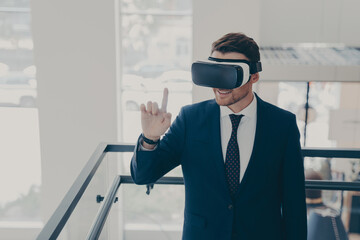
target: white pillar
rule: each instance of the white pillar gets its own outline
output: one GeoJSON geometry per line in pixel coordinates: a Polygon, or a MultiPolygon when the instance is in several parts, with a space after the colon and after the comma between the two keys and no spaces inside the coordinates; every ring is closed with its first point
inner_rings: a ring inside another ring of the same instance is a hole
{"type": "MultiPolygon", "coordinates": [[[[115,1],[79,0],[75,1],[69,0],[56,1],[52,0],[35,0],[31,2],[35,60],[37,68],[38,90],[38,102],[40,125],[40,132],[42,167],[42,199],[44,222],[50,217],[99,143],[103,141],[112,142],[117,140],[117,104],[115,24],[115,1]]],[[[85,218],[85,221],[93,221],[85,218]]]]}

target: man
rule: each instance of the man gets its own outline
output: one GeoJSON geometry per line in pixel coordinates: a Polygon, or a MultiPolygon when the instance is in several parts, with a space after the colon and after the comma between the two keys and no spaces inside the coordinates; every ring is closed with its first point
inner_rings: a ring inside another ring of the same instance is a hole
{"type": "MultiPolygon", "coordinates": [[[[165,88],[161,109],[154,101],[141,106],[142,134],[139,138],[131,164],[131,173],[135,184],[146,184],[153,183],[178,165],[182,165],[185,187],[185,201],[183,239],[188,240],[265,240],[305,240],[307,232],[303,161],[299,141],[299,133],[294,115],[262,100],[252,91],[252,85],[259,80],[259,73],[254,73],[245,85],[234,89],[223,89],[213,88],[215,99],[201,102],[183,107],[175,121],[171,124],[171,114],[166,112],[168,92],[165,88]],[[168,129],[168,132],[160,139],[168,129]]],[[[218,59],[237,59],[255,62],[260,60],[259,48],[253,39],[241,33],[229,33],[212,44],[211,57],[218,59]]]]}

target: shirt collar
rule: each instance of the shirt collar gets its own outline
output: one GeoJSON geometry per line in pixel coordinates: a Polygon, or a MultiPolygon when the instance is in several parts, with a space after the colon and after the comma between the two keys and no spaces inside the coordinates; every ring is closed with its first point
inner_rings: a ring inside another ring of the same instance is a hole
{"type": "Polygon", "coordinates": [[[256,96],[252,93],[254,97],[253,98],[252,102],[245,108],[239,112],[238,113],[234,113],[231,109],[226,106],[220,106],[220,110],[221,118],[227,116],[231,114],[240,115],[242,114],[243,115],[247,117],[251,118],[256,116],[257,105],[257,101],[256,96]]]}

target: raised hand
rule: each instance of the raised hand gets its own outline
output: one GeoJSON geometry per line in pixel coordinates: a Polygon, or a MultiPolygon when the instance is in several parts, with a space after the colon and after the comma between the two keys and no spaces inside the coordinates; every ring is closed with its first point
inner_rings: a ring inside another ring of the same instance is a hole
{"type": "Polygon", "coordinates": [[[142,130],[145,137],[155,141],[159,139],[161,135],[163,135],[170,126],[171,122],[171,113],[167,113],[166,109],[168,101],[168,89],[164,88],[162,102],[160,110],[157,103],[152,101],[147,102],[147,107],[142,103],[140,107],[141,113],[141,118],[142,130]]]}

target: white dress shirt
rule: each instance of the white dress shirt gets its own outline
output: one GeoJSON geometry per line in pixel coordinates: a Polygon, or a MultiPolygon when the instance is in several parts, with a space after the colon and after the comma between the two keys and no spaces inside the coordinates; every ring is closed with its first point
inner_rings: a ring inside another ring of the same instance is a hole
{"type": "Polygon", "coordinates": [[[225,162],[227,146],[230,138],[231,137],[232,127],[231,121],[229,115],[232,114],[240,115],[244,115],[241,120],[237,132],[237,139],[239,147],[240,159],[240,182],[241,182],[250,159],[254,143],[256,129],[257,113],[257,100],[254,95],[252,102],[245,108],[241,112],[235,113],[230,109],[226,106],[220,106],[220,119],[221,139],[222,151],[224,160],[225,162]]]}

